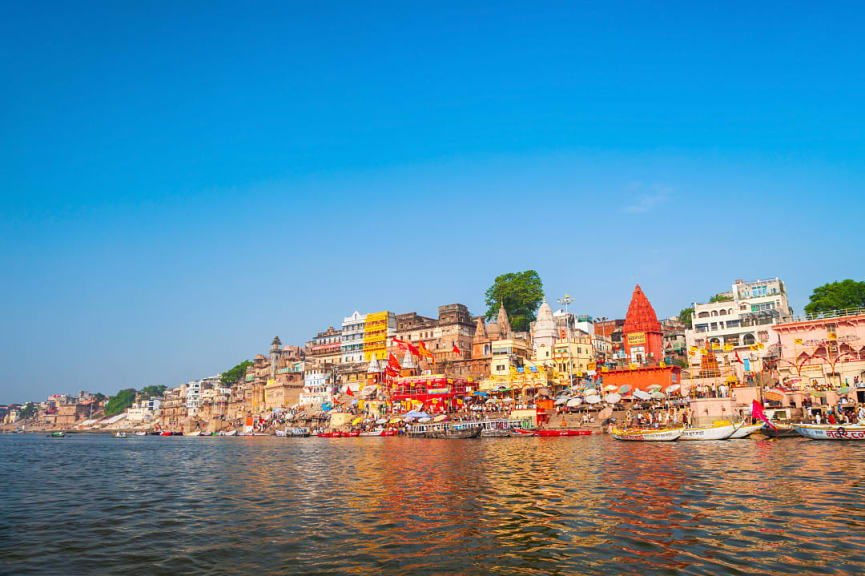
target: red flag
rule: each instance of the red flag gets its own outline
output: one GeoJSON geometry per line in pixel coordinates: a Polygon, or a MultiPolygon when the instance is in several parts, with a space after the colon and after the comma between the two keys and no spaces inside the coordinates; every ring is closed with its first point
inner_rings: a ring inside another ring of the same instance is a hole
{"type": "Polygon", "coordinates": [[[418,346],[419,354],[424,357],[431,358],[433,357],[432,354],[427,348],[424,342],[420,341],[418,346]]]}
{"type": "Polygon", "coordinates": [[[395,370],[400,370],[401,366],[399,362],[395,356],[391,353],[389,353],[388,366],[389,367],[395,370]]]}
{"type": "Polygon", "coordinates": [[[453,347],[452,352],[456,353],[457,355],[461,355],[461,352],[457,345],[455,344],[453,347]]]}
{"type": "Polygon", "coordinates": [[[347,384],[347,388],[346,393],[348,396],[354,396],[354,394],[351,389],[349,384],[348,386],[347,384]]]}
{"type": "Polygon", "coordinates": [[[774,430],[778,430],[769,420],[764,413],[762,405],[755,399],[752,404],[752,416],[764,422],[774,430]]]}
{"type": "Polygon", "coordinates": [[[734,351],[735,355],[736,361],[740,363],[740,364],[744,364],[744,363],[740,358],[737,351],[734,351]]]}

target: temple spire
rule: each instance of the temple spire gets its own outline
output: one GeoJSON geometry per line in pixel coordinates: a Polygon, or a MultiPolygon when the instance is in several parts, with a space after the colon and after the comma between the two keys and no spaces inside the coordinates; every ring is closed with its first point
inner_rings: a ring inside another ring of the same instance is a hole
{"type": "Polygon", "coordinates": [[[501,300],[498,315],[497,325],[499,332],[499,338],[504,339],[508,338],[510,336],[511,330],[507,313],[502,301],[501,300]]]}

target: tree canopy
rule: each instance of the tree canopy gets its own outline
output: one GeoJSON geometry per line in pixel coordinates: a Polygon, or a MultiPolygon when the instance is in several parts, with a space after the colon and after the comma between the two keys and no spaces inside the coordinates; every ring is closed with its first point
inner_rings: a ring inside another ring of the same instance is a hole
{"type": "Polygon", "coordinates": [[[252,361],[245,360],[230,369],[222,373],[220,379],[220,383],[225,386],[228,387],[232,386],[245,377],[247,367],[252,365],[252,361]]]}
{"type": "Polygon", "coordinates": [[[716,294],[709,299],[709,303],[724,302],[733,301],[733,296],[729,294],[720,293],[716,294]]]}
{"type": "Polygon", "coordinates": [[[691,329],[692,327],[692,315],[694,311],[694,307],[693,306],[682,309],[678,315],[679,321],[685,324],[686,328],[691,329]]]}
{"type": "Polygon", "coordinates": [[[152,386],[147,386],[138,391],[142,398],[161,397],[164,393],[168,386],[162,385],[150,385],[152,386]]]}
{"type": "Polygon", "coordinates": [[[865,282],[846,279],[842,281],[831,282],[815,288],[805,309],[806,314],[816,314],[851,308],[865,307],[865,282]]]}
{"type": "Polygon", "coordinates": [[[513,330],[518,331],[528,330],[530,322],[535,319],[536,311],[540,305],[544,295],[542,282],[538,274],[534,269],[521,272],[504,274],[496,277],[492,286],[488,288],[485,294],[485,302],[487,306],[486,318],[491,319],[497,316],[501,304],[503,303],[513,330]]]}
{"type": "Polygon", "coordinates": [[[105,406],[104,411],[106,416],[109,417],[121,413],[130,407],[135,400],[136,394],[136,390],[131,388],[121,390],[114,396],[110,397],[105,406]]]}

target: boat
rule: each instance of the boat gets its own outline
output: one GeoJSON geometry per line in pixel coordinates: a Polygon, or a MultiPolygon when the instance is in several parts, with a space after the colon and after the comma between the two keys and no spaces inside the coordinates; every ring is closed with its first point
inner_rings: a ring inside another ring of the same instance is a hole
{"type": "Polygon", "coordinates": [[[58,438],[64,438],[66,437],[66,433],[62,431],[57,431],[59,432],[51,432],[51,433],[47,435],[47,437],[58,438]]]}
{"type": "Polygon", "coordinates": [[[337,434],[339,434],[340,433],[328,432],[320,432],[316,434],[317,437],[328,438],[338,437],[337,434]]]}
{"type": "Polygon", "coordinates": [[[384,430],[374,430],[370,431],[361,431],[359,435],[361,437],[378,437],[382,435],[383,431],[384,430]]]}
{"type": "Polygon", "coordinates": [[[480,424],[476,422],[468,422],[464,423],[450,423],[430,426],[424,437],[438,439],[463,439],[476,438],[480,436],[482,428],[480,424]]]}
{"type": "Polygon", "coordinates": [[[853,424],[813,424],[795,423],[791,425],[798,434],[806,438],[818,440],[865,440],[865,425],[853,424]]]}
{"type": "Polygon", "coordinates": [[[512,434],[512,426],[509,419],[495,419],[493,420],[485,420],[481,422],[481,438],[509,438],[512,434]]]}
{"type": "Polygon", "coordinates": [[[684,433],[685,427],[670,429],[643,429],[639,428],[623,429],[612,428],[611,433],[616,440],[631,441],[666,442],[677,440],[684,433]]]}
{"type": "Polygon", "coordinates": [[[194,437],[202,435],[200,429],[199,431],[195,431],[187,434],[183,434],[186,436],[194,437]]]}
{"type": "Polygon", "coordinates": [[[147,434],[147,432],[143,431],[139,431],[134,433],[135,436],[146,436],[147,434]]]}
{"type": "Polygon", "coordinates": [[[738,426],[724,421],[719,421],[710,426],[685,428],[679,439],[683,441],[697,441],[720,440],[724,440],[729,438],[738,430],[738,426]]]}
{"type": "Polygon", "coordinates": [[[592,431],[582,430],[561,430],[539,429],[523,429],[519,428],[515,430],[518,434],[542,437],[556,437],[579,436],[591,435],[592,431]]]}
{"type": "Polygon", "coordinates": [[[738,439],[745,438],[756,432],[760,431],[764,426],[761,422],[757,424],[744,424],[739,427],[728,439],[738,439]]]}
{"type": "Polygon", "coordinates": [[[276,436],[281,437],[310,437],[310,432],[308,428],[298,427],[293,428],[287,428],[283,430],[276,430],[276,436]]]}
{"type": "Polygon", "coordinates": [[[237,434],[237,430],[230,430],[228,431],[224,431],[219,434],[221,436],[236,436],[237,434]]]}
{"type": "Polygon", "coordinates": [[[160,436],[172,436],[172,432],[168,431],[164,431],[159,433],[160,436]]]}
{"type": "Polygon", "coordinates": [[[799,433],[789,424],[773,423],[775,427],[774,429],[768,426],[764,426],[761,432],[771,438],[799,437],[799,433]]]}
{"type": "Polygon", "coordinates": [[[127,433],[122,431],[119,431],[115,433],[114,437],[117,438],[127,438],[127,433]]]}

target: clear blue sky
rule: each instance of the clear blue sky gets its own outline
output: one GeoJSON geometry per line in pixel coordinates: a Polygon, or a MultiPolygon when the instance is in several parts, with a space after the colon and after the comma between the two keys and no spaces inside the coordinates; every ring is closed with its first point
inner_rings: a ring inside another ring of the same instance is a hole
{"type": "Polygon", "coordinates": [[[484,290],[498,273],[535,268],[551,297],[572,293],[576,312],[622,317],[637,281],[663,316],[727,288],[737,278],[783,277],[798,312],[816,284],[846,278],[864,279],[862,227],[865,210],[865,20],[862,4],[776,3],[567,3],[539,8],[538,3],[290,3],[145,2],[55,3],[6,1],[0,21],[0,314],[0,403],[44,398],[49,392],[104,391],[155,384],[174,385],[219,371],[266,349],[274,335],[297,345],[355,310],[435,313],[439,304],[461,302],[481,314],[484,290]]]}

